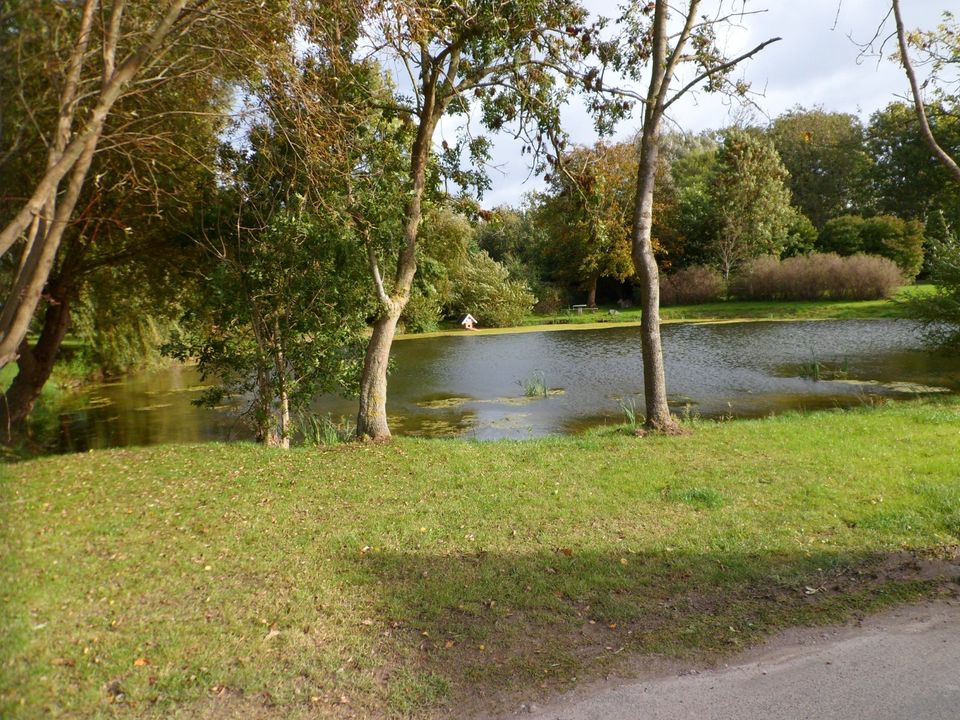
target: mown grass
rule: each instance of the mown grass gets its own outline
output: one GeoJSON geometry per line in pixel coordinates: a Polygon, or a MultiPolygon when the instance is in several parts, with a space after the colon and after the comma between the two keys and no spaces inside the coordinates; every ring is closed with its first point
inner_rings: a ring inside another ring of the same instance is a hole
{"type": "MultiPolygon", "coordinates": [[[[691,322],[769,320],[885,319],[910,318],[911,314],[905,302],[908,298],[932,295],[936,291],[933,285],[904,286],[891,300],[856,301],[744,301],[732,300],[710,303],[661,307],[662,323],[691,322]]],[[[503,328],[480,328],[472,332],[479,334],[495,334],[562,329],[567,326],[584,327],[605,327],[640,324],[641,312],[639,308],[622,309],[602,307],[579,314],[569,311],[548,315],[532,314],[526,317],[520,326],[503,328]]],[[[463,334],[463,330],[451,321],[435,332],[400,335],[407,339],[463,334]]]]}
{"type": "Polygon", "coordinates": [[[239,443],[118,450],[36,460],[4,468],[0,488],[2,569],[0,573],[0,717],[378,717],[465,716],[481,697],[512,690],[529,695],[620,666],[626,657],[700,658],[733,650],[785,625],[828,621],[925,592],[929,586],[896,569],[905,550],[955,557],[960,534],[960,402],[950,400],[728,423],[697,422],[690,436],[642,438],[608,430],[581,437],[489,443],[400,439],[391,444],[277,451],[239,443]]]}
{"type": "MultiPolygon", "coordinates": [[[[930,285],[904,286],[891,300],[851,301],[744,301],[732,300],[719,302],[661,307],[661,317],[665,321],[702,320],[795,319],[877,319],[910,317],[903,301],[910,297],[930,295],[934,292],[934,286],[930,285]]],[[[567,313],[551,316],[529,316],[524,324],[535,325],[546,322],[573,323],[612,322],[639,322],[641,313],[638,308],[620,310],[610,315],[610,307],[593,312],[587,312],[583,314],[567,313]]]]}

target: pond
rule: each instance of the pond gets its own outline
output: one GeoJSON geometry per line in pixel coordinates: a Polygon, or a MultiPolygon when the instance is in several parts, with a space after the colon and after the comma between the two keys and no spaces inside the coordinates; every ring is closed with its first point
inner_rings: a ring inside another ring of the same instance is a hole
{"type": "MultiPolygon", "coordinates": [[[[396,341],[388,409],[393,430],[398,434],[485,439],[518,438],[579,432],[592,426],[624,422],[624,407],[643,411],[640,339],[637,326],[594,330],[570,330],[493,335],[472,334],[396,341]],[[538,379],[549,389],[546,397],[526,397],[523,385],[538,379]]],[[[791,410],[850,406],[869,402],[877,396],[911,397],[920,392],[960,392],[960,359],[923,351],[920,327],[905,320],[833,321],[667,325],[662,328],[668,386],[673,411],[706,417],[753,417],[791,410]]],[[[250,438],[250,434],[229,406],[215,410],[195,407],[191,402],[203,387],[195,367],[180,367],[91,387],[69,399],[59,418],[58,438],[51,440],[51,449],[60,452],[131,445],[250,438]]],[[[315,402],[315,412],[353,418],[356,401],[324,396],[315,402]]]]}

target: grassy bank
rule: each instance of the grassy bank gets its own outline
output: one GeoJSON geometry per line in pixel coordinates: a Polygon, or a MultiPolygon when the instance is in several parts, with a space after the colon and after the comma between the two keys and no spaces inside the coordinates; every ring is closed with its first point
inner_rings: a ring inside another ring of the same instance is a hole
{"type": "MultiPolygon", "coordinates": [[[[746,301],[733,300],[710,303],[661,307],[661,318],[663,323],[688,322],[726,322],[760,320],[890,319],[909,318],[910,314],[903,300],[913,296],[928,296],[935,292],[933,284],[903,287],[894,298],[887,300],[859,301],[746,301]]],[[[477,334],[496,334],[563,329],[571,326],[580,329],[634,325],[640,324],[641,314],[639,308],[621,309],[610,307],[601,307],[594,310],[586,310],[581,314],[570,311],[547,315],[533,314],[526,317],[520,326],[503,328],[478,328],[477,334]]],[[[453,322],[447,322],[436,332],[401,335],[404,339],[463,334],[463,329],[453,322]]]]}
{"type": "MultiPolygon", "coordinates": [[[[864,319],[903,318],[910,317],[902,301],[909,297],[930,295],[935,291],[931,284],[903,287],[891,300],[856,301],[743,301],[733,300],[702,304],[669,306],[660,309],[663,321],[710,320],[749,320],[754,319],[775,320],[864,319]]],[[[579,314],[568,312],[550,316],[533,315],[524,320],[527,325],[584,323],[601,322],[640,322],[640,309],[634,308],[609,312],[615,308],[602,308],[596,311],[579,314]]]]}
{"type": "Polygon", "coordinates": [[[913,553],[956,560],[960,535],[960,402],[949,401],[728,423],[697,423],[691,436],[636,438],[612,430],[577,438],[488,443],[402,439],[390,445],[272,451],[249,445],[201,445],[112,451],[31,461],[3,469],[0,592],[3,634],[0,644],[0,717],[369,717],[467,714],[480,700],[516,691],[522,698],[621,666],[628,657],[703,658],[734,650],[788,624],[825,622],[930,591],[913,553]]]}

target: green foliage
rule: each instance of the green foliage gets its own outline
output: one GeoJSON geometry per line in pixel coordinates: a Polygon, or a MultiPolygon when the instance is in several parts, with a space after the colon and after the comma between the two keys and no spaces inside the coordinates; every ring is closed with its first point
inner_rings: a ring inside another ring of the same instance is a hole
{"type": "Polygon", "coordinates": [[[822,252],[831,252],[843,256],[865,253],[885,257],[894,261],[903,272],[906,279],[911,280],[918,274],[923,264],[924,252],[923,248],[924,242],[923,225],[917,221],[906,221],[893,216],[885,215],[863,218],[854,214],[835,218],[827,222],[817,241],[817,249],[822,252]]]}
{"type": "MultiPolygon", "coordinates": [[[[941,211],[952,227],[960,226],[960,187],[946,168],[934,158],[922,138],[919,124],[912,106],[896,102],[872,114],[867,133],[867,147],[875,162],[871,177],[876,209],[880,212],[907,219],[923,220],[941,211]]],[[[926,107],[932,131],[943,149],[953,157],[960,156],[960,121],[955,112],[955,103],[934,102],[926,107]]]]}
{"type": "Polygon", "coordinates": [[[711,188],[712,199],[718,225],[714,248],[714,258],[726,278],[738,266],[750,258],[766,254],[779,256],[787,241],[787,230],[795,215],[790,205],[790,194],[785,184],[788,174],[771,141],[752,132],[732,128],[725,132],[723,143],[717,155],[717,165],[711,188]]]}
{"type": "Polygon", "coordinates": [[[401,320],[405,332],[412,333],[424,333],[436,331],[439,327],[439,323],[443,315],[442,297],[435,289],[431,290],[422,289],[419,282],[414,284],[410,298],[401,316],[401,320]]]}
{"type": "Polygon", "coordinates": [[[622,281],[634,273],[631,255],[630,229],[637,171],[636,149],[633,142],[610,145],[600,143],[593,147],[579,147],[567,152],[560,164],[548,177],[550,189],[537,198],[537,219],[548,239],[545,249],[551,268],[549,279],[586,291],[590,300],[594,299],[598,279],[608,277],[622,281]]]}
{"type": "Polygon", "coordinates": [[[835,253],[842,256],[848,256],[863,251],[863,245],[861,235],[863,223],[863,218],[856,215],[846,215],[829,220],[821,231],[816,244],[816,248],[819,252],[828,253],[835,253]]]}
{"type": "Polygon", "coordinates": [[[914,280],[923,265],[924,253],[924,226],[919,220],[905,220],[889,215],[882,215],[865,219],[861,227],[861,236],[864,252],[885,257],[894,261],[903,272],[906,280],[914,280]]]}
{"type": "MultiPolygon", "coordinates": [[[[409,331],[420,332],[434,330],[440,317],[461,317],[467,313],[475,316],[482,327],[518,325],[536,301],[524,280],[513,277],[505,265],[496,261],[484,250],[478,250],[474,242],[474,230],[467,218],[448,207],[442,206],[427,213],[421,233],[417,277],[403,319],[409,331]]],[[[508,254],[504,258],[509,260],[513,257],[508,254]]]]}
{"type": "Polygon", "coordinates": [[[451,275],[453,293],[449,308],[455,315],[472,314],[481,326],[496,327],[519,325],[535,304],[536,299],[524,282],[511,279],[506,268],[496,262],[484,251],[472,254],[466,264],[451,275]]]}
{"type": "Polygon", "coordinates": [[[930,269],[930,280],[936,285],[936,293],[932,296],[911,298],[907,303],[913,315],[926,323],[929,338],[934,343],[951,351],[960,351],[960,238],[954,234],[942,240],[935,240],[931,243],[929,263],[930,269]]]}
{"type": "Polygon", "coordinates": [[[280,432],[281,439],[288,438],[290,430],[278,415],[284,410],[275,403],[287,402],[295,414],[317,394],[356,386],[369,298],[364,280],[366,269],[358,246],[335,218],[320,218],[304,210],[283,210],[274,214],[261,229],[252,227],[231,238],[229,226],[221,228],[223,255],[212,256],[203,271],[207,274],[203,297],[196,298],[180,330],[164,350],[177,359],[197,359],[202,376],[215,379],[218,383],[200,399],[204,404],[219,404],[227,395],[252,394],[246,413],[264,440],[280,432]]]}
{"type": "Polygon", "coordinates": [[[793,217],[788,226],[786,240],[780,257],[784,258],[811,253],[815,250],[818,237],[818,232],[810,219],[799,210],[794,209],[793,217]]]}
{"type": "Polygon", "coordinates": [[[329,414],[321,416],[316,415],[304,409],[297,416],[298,431],[306,445],[317,447],[330,446],[346,443],[355,438],[355,427],[347,418],[335,422],[329,414]]]}
{"type": "Polygon", "coordinates": [[[830,219],[850,212],[851,208],[861,207],[867,198],[867,180],[872,161],[866,150],[863,125],[855,115],[796,107],[776,118],[767,131],[789,173],[788,185],[792,196],[792,203],[819,229],[830,219]]]}
{"type": "Polygon", "coordinates": [[[711,190],[717,164],[717,144],[714,142],[703,147],[699,146],[678,156],[670,165],[670,174],[676,198],[673,225],[678,236],[678,248],[668,259],[672,267],[679,268],[689,265],[703,265],[713,262],[712,252],[717,232],[717,221],[713,195],[711,190]]]}
{"type": "Polygon", "coordinates": [[[526,397],[547,397],[549,392],[544,373],[538,370],[529,377],[523,380],[518,381],[526,397]]]}

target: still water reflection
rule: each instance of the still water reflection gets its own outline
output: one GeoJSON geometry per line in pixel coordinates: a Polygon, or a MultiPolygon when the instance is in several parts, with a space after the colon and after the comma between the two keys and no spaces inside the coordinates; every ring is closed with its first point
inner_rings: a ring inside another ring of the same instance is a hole
{"type": "MultiPolygon", "coordinates": [[[[398,341],[394,346],[395,368],[390,379],[390,416],[395,433],[434,436],[461,436],[481,439],[512,438],[575,432],[597,424],[623,422],[622,404],[642,410],[642,370],[638,327],[485,336],[474,334],[398,341]],[[548,397],[532,400],[524,397],[523,382],[540,376],[553,391],[548,397]]],[[[910,397],[919,385],[960,391],[960,359],[923,351],[919,326],[907,321],[844,321],[740,323],[716,325],[670,325],[663,328],[667,382],[675,412],[714,416],[751,417],[787,410],[856,405],[875,395],[910,397]]],[[[63,411],[56,451],[160,443],[249,438],[249,433],[228,406],[213,411],[190,404],[202,388],[198,374],[191,367],[178,367],[92,388],[71,399],[63,411]]],[[[350,417],[357,411],[354,401],[324,396],[315,402],[315,411],[350,417]]]]}

